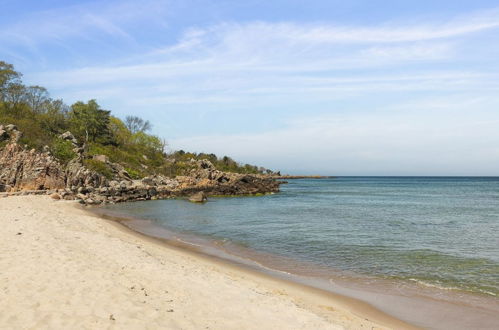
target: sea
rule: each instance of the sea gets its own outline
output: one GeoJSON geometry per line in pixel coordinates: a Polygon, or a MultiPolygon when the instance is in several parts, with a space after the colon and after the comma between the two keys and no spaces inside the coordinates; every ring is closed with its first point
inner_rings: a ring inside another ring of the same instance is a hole
{"type": "Polygon", "coordinates": [[[109,205],[102,208],[103,212],[134,219],[129,226],[149,235],[177,241],[199,247],[207,253],[322,288],[368,301],[382,310],[425,328],[499,328],[499,301],[499,177],[335,177],[319,179],[293,179],[282,185],[280,193],[255,197],[223,197],[211,198],[204,204],[192,203],[184,199],[174,199],[109,205]],[[463,322],[453,323],[447,319],[463,317],[463,322]],[[446,313],[429,313],[439,308],[446,313]],[[479,323],[490,316],[488,322],[479,323]]]}

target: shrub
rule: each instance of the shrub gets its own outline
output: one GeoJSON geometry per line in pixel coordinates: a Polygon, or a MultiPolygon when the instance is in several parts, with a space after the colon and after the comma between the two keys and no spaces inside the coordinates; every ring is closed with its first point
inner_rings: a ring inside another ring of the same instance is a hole
{"type": "Polygon", "coordinates": [[[112,179],[113,178],[113,174],[109,167],[104,163],[100,161],[92,159],[85,159],[83,162],[85,166],[89,169],[94,171],[104,176],[108,179],[112,179]]]}
{"type": "Polygon", "coordinates": [[[140,179],[144,177],[140,172],[132,168],[125,168],[125,169],[129,174],[131,178],[137,180],[135,179],[140,179]]]}
{"type": "Polygon", "coordinates": [[[61,163],[66,164],[72,159],[76,156],[76,154],[73,150],[73,146],[71,142],[69,141],[64,140],[60,139],[55,139],[53,143],[52,142],[51,151],[52,153],[61,163]]]}

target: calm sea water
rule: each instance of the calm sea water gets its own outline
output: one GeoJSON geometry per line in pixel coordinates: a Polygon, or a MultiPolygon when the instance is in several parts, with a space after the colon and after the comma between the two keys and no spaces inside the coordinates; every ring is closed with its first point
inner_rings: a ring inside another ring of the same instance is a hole
{"type": "Polygon", "coordinates": [[[281,193],[261,197],[211,198],[207,204],[194,204],[181,199],[143,202],[105,206],[111,210],[152,221],[175,232],[198,235],[227,245],[240,246],[250,250],[301,262],[323,269],[333,269],[338,272],[417,282],[436,287],[460,290],[492,296],[499,296],[499,178],[453,177],[341,177],[332,179],[312,179],[292,180],[281,188],[281,193]]]}

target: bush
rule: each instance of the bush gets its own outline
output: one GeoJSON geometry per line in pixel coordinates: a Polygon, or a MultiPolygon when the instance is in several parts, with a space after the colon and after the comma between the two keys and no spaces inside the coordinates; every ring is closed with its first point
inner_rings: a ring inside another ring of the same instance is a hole
{"type": "Polygon", "coordinates": [[[73,146],[71,142],[69,141],[64,140],[60,139],[55,139],[53,143],[52,142],[51,150],[52,154],[63,164],[66,164],[72,159],[76,156],[76,154],[73,150],[73,146]]]}
{"type": "Polygon", "coordinates": [[[140,179],[144,177],[140,172],[132,168],[125,168],[125,169],[129,174],[132,179],[137,180],[135,179],[140,179]]]}
{"type": "Polygon", "coordinates": [[[94,171],[104,176],[108,179],[113,179],[113,174],[109,167],[104,163],[100,161],[92,159],[85,159],[83,162],[85,166],[89,169],[94,171]]]}

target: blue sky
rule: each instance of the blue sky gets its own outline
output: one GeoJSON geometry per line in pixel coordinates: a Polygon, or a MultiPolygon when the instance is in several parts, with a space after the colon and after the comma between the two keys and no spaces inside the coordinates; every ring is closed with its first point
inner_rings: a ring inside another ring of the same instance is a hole
{"type": "Polygon", "coordinates": [[[0,0],[0,59],[12,63],[22,72],[26,83],[46,86],[54,98],[62,98],[68,103],[96,98],[101,105],[121,117],[133,113],[154,123],[154,133],[168,140],[171,148],[227,154],[238,160],[294,173],[345,175],[499,175],[499,1],[294,1],[189,1],[55,1],[0,0]]]}

